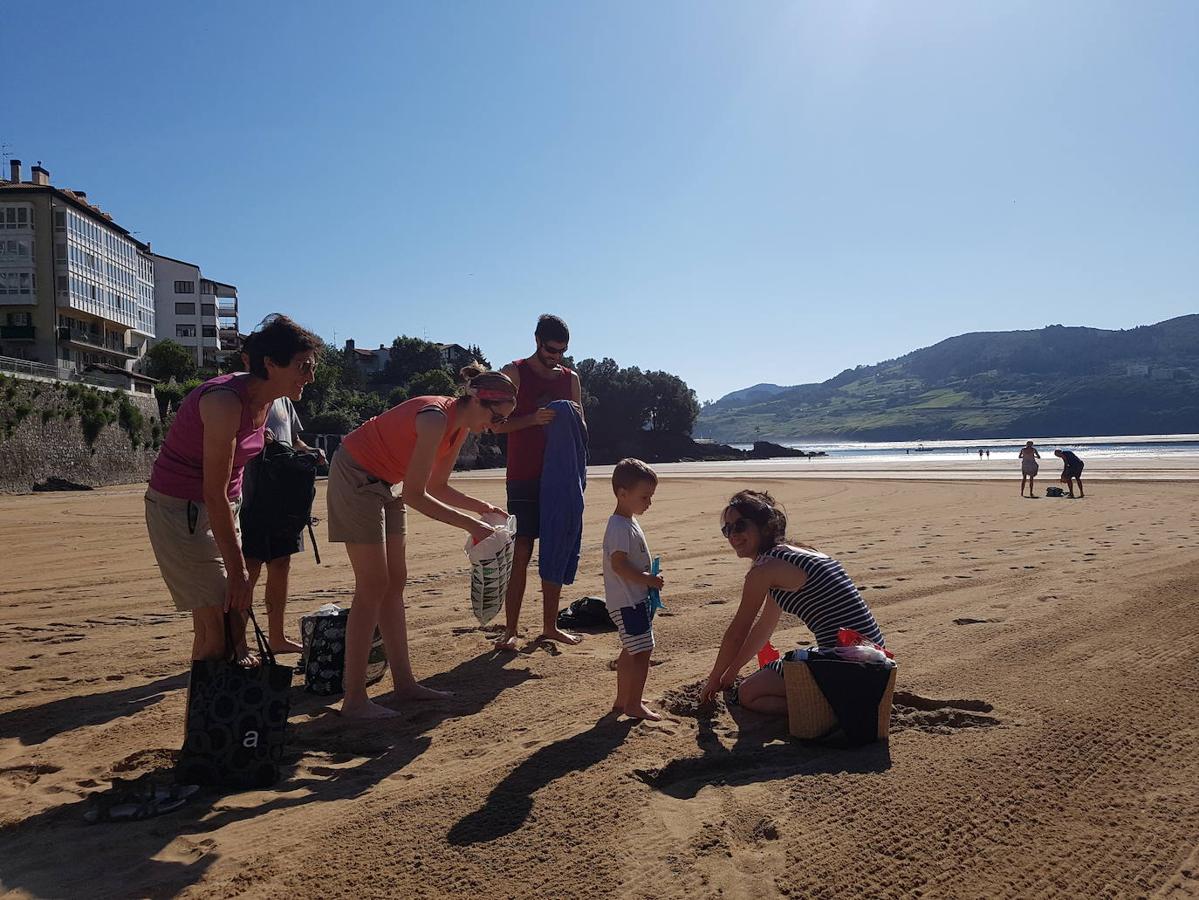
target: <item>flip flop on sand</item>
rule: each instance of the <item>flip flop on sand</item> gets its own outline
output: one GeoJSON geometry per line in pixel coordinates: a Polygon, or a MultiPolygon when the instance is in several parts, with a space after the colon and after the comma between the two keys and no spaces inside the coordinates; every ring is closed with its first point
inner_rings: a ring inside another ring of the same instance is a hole
{"type": "Polygon", "coordinates": [[[135,780],[113,779],[112,788],[108,791],[90,795],[90,805],[84,815],[85,821],[92,824],[104,822],[140,820],[170,813],[182,807],[199,789],[198,785],[163,784],[154,782],[148,775],[135,780]]]}

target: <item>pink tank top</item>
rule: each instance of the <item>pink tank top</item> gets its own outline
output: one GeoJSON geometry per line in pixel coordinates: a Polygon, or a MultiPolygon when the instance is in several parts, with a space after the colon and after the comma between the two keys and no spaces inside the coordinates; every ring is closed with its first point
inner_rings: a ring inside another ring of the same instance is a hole
{"type": "Polygon", "coordinates": [[[149,484],[150,488],[168,496],[203,503],[203,458],[204,428],[199,409],[200,398],[212,391],[231,391],[237,394],[242,403],[242,416],[236,436],[236,444],[227,493],[229,500],[237,500],[241,494],[244,466],[263,449],[265,421],[256,427],[253,422],[253,411],[247,401],[247,390],[250,376],[245,373],[234,373],[210,379],[191,391],[181,404],[153,466],[149,484]]]}

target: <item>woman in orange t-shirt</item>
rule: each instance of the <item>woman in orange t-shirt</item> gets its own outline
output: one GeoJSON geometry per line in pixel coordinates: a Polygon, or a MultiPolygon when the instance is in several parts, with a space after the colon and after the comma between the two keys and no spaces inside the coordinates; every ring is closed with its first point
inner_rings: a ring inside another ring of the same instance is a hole
{"type": "Polygon", "coordinates": [[[449,695],[417,684],[410,666],[403,594],[406,581],[406,508],[410,508],[470,533],[478,542],[493,533],[494,528],[457,510],[508,515],[501,509],[449,487],[448,480],[464,440],[469,432],[481,432],[504,421],[515,408],[516,387],[506,375],[473,365],[460,370],[466,389],[460,397],[415,397],[371,419],[346,437],[331,461],[327,495],[330,542],[345,542],[355,576],[355,594],[347,628],[341,713],[347,717],[380,718],[398,715],[398,711],[373,703],[366,694],[366,668],[376,624],[384,637],[396,699],[429,700],[449,695]]]}

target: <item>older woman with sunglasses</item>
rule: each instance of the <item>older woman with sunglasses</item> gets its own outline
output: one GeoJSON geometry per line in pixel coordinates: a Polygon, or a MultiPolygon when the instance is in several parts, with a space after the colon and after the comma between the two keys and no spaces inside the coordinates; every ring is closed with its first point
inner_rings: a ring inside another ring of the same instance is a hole
{"type": "MultiPolygon", "coordinates": [[[[701,699],[712,700],[720,691],[733,685],[740,671],[770,639],[784,611],[799,618],[814,634],[819,647],[835,647],[839,628],[851,628],[882,647],[884,643],[882,632],[859,592],[838,561],[807,546],[789,541],[786,536],[787,519],[784,511],[768,493],[745,490],[733,495],[723,512],[721,530],[737,556],[753,561],[745,579],[740,604],[726,632],[701,699]]],[[[748,709],[772,715],[786,715],[787,708],[781,661],[772,662],[740,683],[735,700],[748,709]]]]}
{"type": "Polygon", "coordinates": [[[299,401],[306,385],[313,381],[320,339],[284,315],[269,315],[244,343],[248,372],[213,377],[190,392],[181,404],[153,466],[145,499],[146,523],[155,558],[177,610],[192,612],[193,628],[192,660],[219,659],[227,650],[226,615],[237,621],[232,629],[239,656],[248,663],[244,637],[246,610],[250,609],[253,585],[242,549],[237,520],[245,465],[263,449],[266,418],[274,401],[284,396],[299,401]]]}
{"type": "Polygon", "coordinates": [[[399,715],[395,710],[373,703],[366,694],[366,674],[369,651],[377,624],[382,632],[391,671],[396,700],[429,700],[448,695],[417,684],[410,665],[403,594],[406,582],[406,507],[468,532],[479,542],[495,530],[479,519],[458,511],[507,516],[501,509],[449,487],[448,480],[461,447],[470,432],[481,432],[503,422],[515,407],[516,387],[506,375],[473,365],[460,370],[466,389],[461,397],[424,396],[411,399],[366,422],[343,440],[331,463],[328,487],[329,540],[345,543],[355,577],[355,592],[347,629],[342,714],[349,717],[378,718],[399,715]]]}

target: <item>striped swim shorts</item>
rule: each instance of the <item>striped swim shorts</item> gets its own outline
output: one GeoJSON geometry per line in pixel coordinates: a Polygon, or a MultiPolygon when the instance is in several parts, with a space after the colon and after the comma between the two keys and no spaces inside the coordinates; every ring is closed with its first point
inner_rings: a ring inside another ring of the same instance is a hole
{"type": "Polygon", "coordinates": [[[633,654],[651,651],[655,645],[648,598],[632,606],[609,610],[609,617],[617,628],[622,645],[628,653],[633,654]]]}

